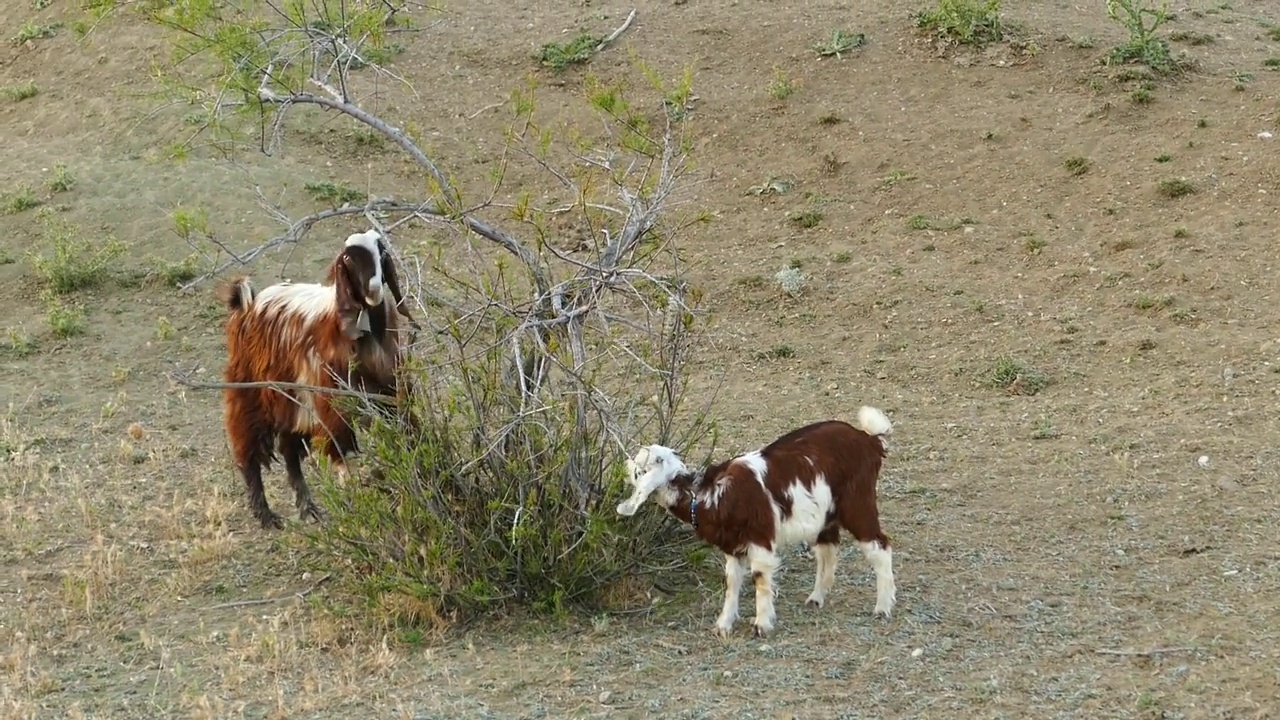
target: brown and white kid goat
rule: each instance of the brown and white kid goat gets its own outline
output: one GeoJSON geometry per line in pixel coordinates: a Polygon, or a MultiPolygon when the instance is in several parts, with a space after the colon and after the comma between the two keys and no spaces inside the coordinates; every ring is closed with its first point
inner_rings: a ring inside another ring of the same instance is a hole
{"type": "MultiPolygon", "coordinates": [[[[325,284],[280,282],[255,293],[247,277],[239,277],[220,287],[217,295],[230,311],[225,328],[229,356],[223,378],[229,383],[275,381],[336,389],[340,377],[357,390],[381,394],[396,394],[395,372],[403,357],[395,309],[412,323],[414,319],[405,307],[394,262],[383,239],[376,230],[349,235],[341,252],[329,266],[325,284]]],[[[223,395],[225,426],[235,462],[246,483],[250,508],[265,528],[282,528],[283,520],[271,510],[264,494],[262,470],[271,466],[278,450],[283,459],[301,519],[321,519],[302,474],[301,463],[313,444],[322,446],[342,477],[347,475],[345,458],[359,451],[352,424],[332,406],[333,395],[303,390],[280,390],[269,388],[226,388],[223,395]]]]}
{"type": "Polygon", "coordinates": [[[877,592],[875,615],[890,616],[896,595],[890,539],[880,528],[875,490],[886,449],[884,438],[893,431],[888,418],[876,408],[865,406],[859,410],[856,427],[838,420],[822,421],[792,431],[757,451],[749,452],[696,473],[690,471],[672,449],[657,444],[642,448],[627,462],[633,494],[617,506],[617,513],[630,517],[650,495],[677,519],[692,526],[698,536],[725,553],[726,592],[723,608],[715,626],[718,633],[727,637],[738,617],[738,598],[747,567],[751,570],[756,596],[754,636],[763,637],[773,630],[775,619],[773,574],[780,564],[780,551],[801,541],[811,544],[817,562],[814,589],[806,601],[809,607],[821,608],[834,582],[841,528],[850,531],[875,573],[877,592]]]}

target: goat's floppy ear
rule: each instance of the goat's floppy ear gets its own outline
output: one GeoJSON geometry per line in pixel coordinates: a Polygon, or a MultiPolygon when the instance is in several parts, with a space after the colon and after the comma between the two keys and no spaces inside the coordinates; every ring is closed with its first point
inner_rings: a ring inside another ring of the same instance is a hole
{"type": "Polygon", "coordinates": [[[384,285],[390,288],[397,311],[412,322],[417,323],[403,303],[403,296],[400,288],[398,276],[394,260],[384,240],[380,237],[378,242],[380,261],[384,285]]]}
{"type": "Polygon", "coordinates": [[[340,327],[344,336],[354,341],[369,332],[368,319],[362,300],[363,289],[352,268],[348,257],[345,253],[337,259],[338,266],[335,279],[336,307],[340,327]]]}

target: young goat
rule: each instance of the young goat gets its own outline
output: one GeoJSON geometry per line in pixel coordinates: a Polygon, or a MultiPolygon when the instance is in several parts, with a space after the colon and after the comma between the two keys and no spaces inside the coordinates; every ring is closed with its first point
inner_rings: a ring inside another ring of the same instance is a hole
{"type": "MultiPolygon", "coordinates": [[[[225,328],[229,356],[223,378],[229,383],[272,381],[336,388],[341,377],[358,390],[382,394],[396,393],[395,371],[403,358],[394,308],[412,323],[416,321],[404,306],[393,259],[377,230],[350,235],[328,270],[325,284],[284,282],[254,292],[247,277],[237,277],[219,288],[218,297],[230,311],[225,328]]],[[[333,396],[325,393],[264,388],[228,388],[224,391],[225,427],[236,464],[246,483],[250,508],[265,528],[282,528],[283,520],[271,510],[264,494],[262,471],[274,462],[277,450],[283,458],[301,519],[321,519],[302,474],[301,463],[313,444],[321,444],[343,478],[347,473],[345,458],[359,451],[353,427],[332,405],[333,396]]]]}
{"type": "Polygon", "coordinates": [[[890,616],[896,594],[889,537],[880,529],[875,489],[886,448],[883,438],[892,432],[892,426],[882,411],[864,405],[859,412],[856,427],[834,420],[815,423],[792,431],[758,451],[747,453],[693,474],[672,449],[655,444],[640,449],[628,463],[632,495],[616,507],[619,514],[630,517],[650,495],[677,519],[691,525],[699,537],[725,552],[726,593],[723,608],[715,626],[718,633],[727,637],[738,617],[738,597],[747,567],[751,569],[756,599],[754,636],[763,637],[773,630],[775,619],[773,574],[780,564],[779,551],[803,541],[812,545],[817,564],[814,588],[805,604],[820,609],[834,583],[841,527],[852,534],[876,574],[877,597],[875,615],[890,616]]]}

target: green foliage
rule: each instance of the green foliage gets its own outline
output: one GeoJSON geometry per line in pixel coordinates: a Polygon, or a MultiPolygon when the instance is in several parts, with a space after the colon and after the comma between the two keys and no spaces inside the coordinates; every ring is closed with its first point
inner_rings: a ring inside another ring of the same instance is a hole
{"type": "Polygon", "coordinates": [[[1107,15],[1114,22],[1122,26],[1130,34],[1126,42],[1116,46],[1103,60],[1106,64],[1117,65],[1136,62],[1141,63],[1157,72],[1168,73],[1177,69],[1178,64],[1173,57],[1168,40],[1156,35],[1157,30],[1171,18],[1166,6],[1154,7],[1147,4],[1147,0],[1107,0],[1107,15]]]}
{"type": "Polygon", "coordinates": [[[46,318],[52,333],[57,339],[65,339],[82,334],[85,330],[86,324],[85,310],[83,304],[63,301],[54,295],[47,299],[47,313],[46,318]]]}
{"type": "Polygon", "coordinates": [[[1006,390],[1009,394],[1024,395],[1035,395],[1049,384],[1049,378],[1038,369],[1010,356],[999,356],[985,374],[984,381],[989,386],[1006,390]]]}
{"type": "Polygon", "coordinates": [[[44,210],[43,253],[31,254],[30,261],[41,281],[47,289],[55,294],[63,294],[98,285],[105,279],[113,262],[124,254],[125,245],[115,238],[91,239],[82,236],[78,227],[44,210]]]}
{"type": "Polygon", "coordinates": [[[930,31],[943,41],[979,46],[1002,40],[1004,32],[1001,16],[1001,0],[939,0],[937,9],[919,12],[916,17],[917,26],[930,31]]]}
{"type": "Polygon", "coordinates": [[[587,62],[595,53],[603,38],[594,36],[587,33],[580,33],[578,36],[566,43],[549,42],[541,46],[538,52],[537,57],[540,63],[556,72],[561,72],[572,64],[579,64],[587,62]]]}
{"type": "Polygon", "coordinates": [[[9,85],[0,87],[0,98],[13,102],[18,102],[28,99],[37,95],[39,91],[38,87],[34,81],[28,81],[15,85],[9,85]]]}
{"type": "Polygon", "coordinates": [[[363,204],[368,196],[363,192],[349,187],[328,182],[309,182],[304,185],[305,191],[318,201],[327,202],[336,207],[348,204],[363,204]]]}
{"type": "Polygon", "coordinates": [[[56,163],[54,167],[54,172],[53,176],[50,180],[48,186],[51,193],[67,192],[73,189],[76,183],[74,176],[64,163],[56,163]]]}
{"type": "Polygon", "coordinates": [[[537,410],[522,410],[520,393],[509,377],[509,360],[500,348],[475,349],[462,323],[452,336],[454,358],[466,355],[467,361],[452,365],[457,381],[441,388],[422,367],[406,372],[424,391],[409,398],[406,419],[379,416],[361,441],[371,466],[378,467],[377,477],[353,487],[340,488],[325,479],[318,482],[318,494],[329,516],[326,525],[308,531],[312,545],[343,565],[352,588],[398,624],[437,624],[452,619],[462,620],[516,605],[555,616],[576,608],[606,609],[625,599],[627,583],[643,570],[678,565],[692,540],[675,532],[667,515],[653,507],[626,519],[613,509],[625,495],[621,454],[604,429],[604,417],[584,417],[573,395],[547,396],[537,410]]]}
{"type": "Polygon", "coordinates": [[[866,42],[866,37],[864,33],[858,33],[854,34],[840,29],[832,30],[832,34],[828,42],[815,44],[813,48],[819,57],[835,56],[839,59],[842,54],[864,46],[866,42]]]}
{"type": "MultiPolygon", "coordinates": [[[[157,76],[172,97],[196,107],[187,117],[220,140],[242,140],[240,119],[256,130],[269,106],[268,97],[311,92],[330,97],[329,89],[343,87],[336,75],[387,62],[406,48],[389,40],[389,30],[408,24],[401,12],[381,3],[353,3],[346,0],[284,0],[273,12],[263,13],[259,3],[225,2],[218,0],[149,0],[137,4],[114,0],[94,0],[90,10],[96,17],[128,8],[173,31],[170,60],[157,76]]],[[[176,147],[173,152],[181,157],[186,148],[176,147]]]]}
{"type": "Polygon", "coordinates": [[[21,185],[13,191],[0,197],[0,214],[11,215],[21,213],[40,206],[42,202],[35,194],[33,189],[28,185],[21,185]]]}

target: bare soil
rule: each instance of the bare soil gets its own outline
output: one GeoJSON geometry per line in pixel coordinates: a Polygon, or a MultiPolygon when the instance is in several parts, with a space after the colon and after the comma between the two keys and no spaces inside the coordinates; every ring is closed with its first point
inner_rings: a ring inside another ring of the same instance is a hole
{"type": "MultiPolygon", "coordinates": [[[[1102,5],[1010,0],[1004,11],[1021,40],[980,51],[937,51],[913,27],[914,5],[891,2],[642,1],[634,27],[589,67],[612,77],[629,76],[628,46],[668,77],[694,66],[699,165],[711,178],[691,191],[716,221],[685,239],[685,255],[711,302],[715,355],[705,371],[729,376],[717,407],[725,453],[752,448],[805,421],[852,416],[863,402],[886,408],[897,427],[881,488],[882,519],[895,541],[900,604],[891,622],[873,621],[874,577],[849,543],[826,608],[805,611],[813,561],[794,554],[781,577],[776,635],[751,641],[747,598],[738,636],[722,642],[710,633],[723,593],[717,560],[698,570],[699,593],[667,597],[647,612],[568,622],[499,620],[416,646],[333,616],[292,595],[313,587],[286,536],[261,532],[248,512],[221,433],[219,396],[173,386],[165,372],[195,367],[212,380],[223,368],[222,315],[208,286],[191,293],[114,282],[76,294],[88,313],[84,335],[53,337],[26,252],[41,246],[35,210],[4,216],[0,253],[0,407],[0,711],[8,718],[980,717],[1269,718],[1280,708],[1280,557],[1275,489],[1278,454],[1276,256],[1280,162],[1277,125],[1280,43],[1268,36],[1280,10],[1264,0],[1180,4],[1169,28],[1213,37],[1188,49],[1199,68],[1179,81],[1160,80],[1144,104],[1097,59],[1124,37],[1102,5]],[[866,33],[868,45],[838,58],[818,58],[811,48],[837,28],[866,33]],[[798,298],[783,297],[772,276],[793,262],[809,277],[798,298]],[[986,382],[1001,361],[1020,378],[1011,390],[986,382]],[[795,183],[785,195],[748,193],[774,176],[795,183]],[[1158,189],[1162,180],[1185,179],[1197,192],[1173,198],[1158,189]],[[799,228],[788,215],[819,208],[816,226],[799,228]],[[770,86],[785,75],[793,93],[777,99],[770,86]]],[[[174,208],[205,208],[220,239],[248,248],[279,230],[254,201],[253,184],[300,216],[316,207],[301,185],[321,180],[390,192],[420,181],[389,152],[362,147],[347,125],[327,117],[292,135],[283,158],[245,153],[234,167],[198,148],[181,160],[167,154],[185,127],[160,113],[147,70],[168,51],[157,28],[121,18],[78,40],[68,27],[81,15],[68,0],[39,9],[15,0],[0,10],[0,34],[11,39],[25,23],[67,23],[49,38],[0,45],[0,87],[35,81],[37,96],[0,102],[0,193],[26,184],[89,235],[126,241],[125,268],[139,271],[190,252],[171,230],[174,208]],[[50,195],[45,187],[60,162],[77,178],[72,190],[50,195]]],[[[379,110],[427,128],[442,163],[481,179],[499,147],[507,110],[495,107],[531,71],[543,76],[542,107],[581,113],[581,67],[556,76],[537,69],[533,50],[582,27],[605,35],[632,9],[613,0],[580,3],[469,1],[410,39],[391,67],[420,92],[379,110]]],[[[291,277],[314,277],[328,252],[303,245],[288,260],[291,277]]],[[[292,507],[279,471],[267,483],[274,506],[292,507]]],[[[265,257],[253,270],[259,278],[279,272],[284,253],[265,257]]]]}

